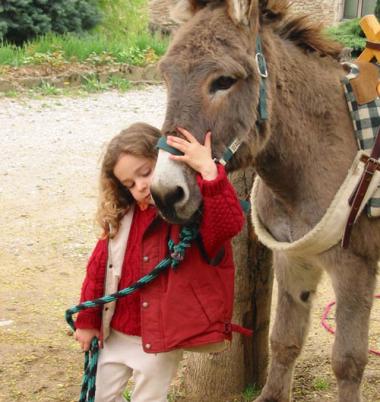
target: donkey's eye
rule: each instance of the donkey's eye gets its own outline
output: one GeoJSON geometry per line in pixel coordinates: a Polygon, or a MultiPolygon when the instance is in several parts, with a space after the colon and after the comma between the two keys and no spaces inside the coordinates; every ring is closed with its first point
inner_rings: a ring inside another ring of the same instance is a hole
{"type": "Polygon", "coordinates": [[[221,76],[212,82],[210,89],[210,93],[214,93],[220,90],[226,90],[232,87],[237,81],[237,79],[232,77],[225,76],[221,76]]]}

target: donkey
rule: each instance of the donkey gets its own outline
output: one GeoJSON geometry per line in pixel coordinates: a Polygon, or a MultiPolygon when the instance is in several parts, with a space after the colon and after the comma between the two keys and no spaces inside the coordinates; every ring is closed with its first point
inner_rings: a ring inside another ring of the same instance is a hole
{"type": "MultiPolygon", "coordinates": [[[[176,134],[176,127],[185,127],[201,142],[207,130],[211,130],[214,156],[220,158],[227,146],[236,138],[243,143],[226,167],[229,171],[253,165],[260,179],[252,200],[258,217],[266,231],[278,242],[292,243],[311,231],[323,217],[345,177],[357,152],[352,123],[340,80],[346,74],[337,59],[342,47],[324,37],[320,26],[306,17],[292,14],[288,0],[177,0],[172,13],[183,22],[159,65],[167,87],[168,99],[163,135],[176,134]],[[257,67],[263,53],[267,67],[257,67]]],[[[360,402],[360,385],[367,360],[369,321],[380,254],[380,220],[370,220],[362,213],[353,229],[349,246],[345,249],[336,244],[324,251],[296,256],[278,250],[274,250],[274,269],[278,285],[278,302],[275,321],[270,340],[272,355],[266,384],[256,402],[290,402],[293,368],[306,338],[312,300],[324,269],[330,276],[336,296],[336,334],[332,354],[332,364],[338,386],[339,402],[360,402]]],[[[160,150],[152,185],[152,194],[164,217],[173,222],[183,223],[193,220],[202,204],[194,173],[185,166],[170,159],[167,152],[160,150]]]]}

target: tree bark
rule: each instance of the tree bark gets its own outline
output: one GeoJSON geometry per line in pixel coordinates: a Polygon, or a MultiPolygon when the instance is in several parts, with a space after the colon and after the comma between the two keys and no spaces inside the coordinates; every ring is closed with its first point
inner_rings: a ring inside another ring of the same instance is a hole
{"type": "MultiPolygon", "coordinates": [[[[246,225],[241,233],[233,240],[234,258],[236,269],[235,283],[234,322],[254,330],[254,336],[250,338],[235,333],[230,347],[227,351],[217,354],[188,353],[185,359],[182,387],[186,402],[217,402],[230,401],[241,394],[247,386],[252,385],[260,387],[264,384],[267,372],[268,358],[268,338],[273,277],[271,252],[258,242],[253,230],[248,212],[246,225]]],[[[230,178],[240,198],[247,199],[250,193],[254,176],[253,169],[246,170],[233,173],[230,178]]]]}

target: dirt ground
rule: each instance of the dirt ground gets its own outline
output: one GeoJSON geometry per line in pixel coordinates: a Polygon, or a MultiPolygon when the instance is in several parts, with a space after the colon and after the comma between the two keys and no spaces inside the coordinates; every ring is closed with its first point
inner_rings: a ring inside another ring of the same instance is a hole
{"type": "MultiPolygon", "coordinates": [[[[109,92],[84,98],[0,99],[0,212],[0,255],[0,402],[36,401],[47,402],[73,402],[77,400],[81,380],[83,356],[72,337],[68,335],[69,329],[64,319],[65,309],[76,304],[88,256],[96,240],[96,228],[93,220],[96,204],[99,159],[104,143],[123,127],[139,120],[160,126],[163,120],[165,97],[163,87],[152,87],[123,94],[109,92]]],[[[303,354],[297,365],[294,386],[294,401],[335,401],[336,385],[330,366],[330,353],[333,337],[321,327],[320,320],[324,307],[334,298],[328,281],[325,277],[317,295],[310,335],[303,354]]],[[[380,357],[370,355],[363,386],[364,401],[375,402],[380,400],[380,357]]],[[[371,325],[371,346],[380,351],[380,299],[374,303],[371,325]]]]}

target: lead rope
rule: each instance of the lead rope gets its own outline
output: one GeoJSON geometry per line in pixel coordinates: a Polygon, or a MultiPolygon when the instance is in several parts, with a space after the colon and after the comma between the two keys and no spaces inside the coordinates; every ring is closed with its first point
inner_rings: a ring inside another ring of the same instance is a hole
{"type": "MultiPolygon", "coordinates": [[[[330,320],[329,316],[331,308],[336,304],[336,301],[329,302],[326,306],[321,319],[321,324],[330,334],[335,335],[335,329],[330,326],[328,322],[330,320]]],[[[380,351],[370,348],[368,351],[369,353],[377,356],[380,357],[380,351]]],[[[373,296],[375,297],[373,298],[380,299],[380,294],[378,294],[373,296]]]]}
{"type": "MultiPolygon", "coordinates": [[[[93,308],[115,301],[132,293],[150,283],[169,267],[176,269],[184,257],[186,249],[191,246],[191,242],[195,239],[198,233],[198,229],[195,226],[191,227],[185,227],[181,230],[180,237],[180,241],[177,245],[170,239],[168,244],[170,255],[158,263],[154,269],[149,273],[130,286],[115,293],[90,301],[85,302],[66,310],[65,317],[72,330],[75,331],[75,325],[72,316],[81,311],[89,308],[93,308]]],[[[84,372],[82,380],[82,384],[79,402],[94,402],[96,388],[95,383],[99,350],[98,337],[93,337],[89,351],[85,352],[84,367],[84,372]]]]}

